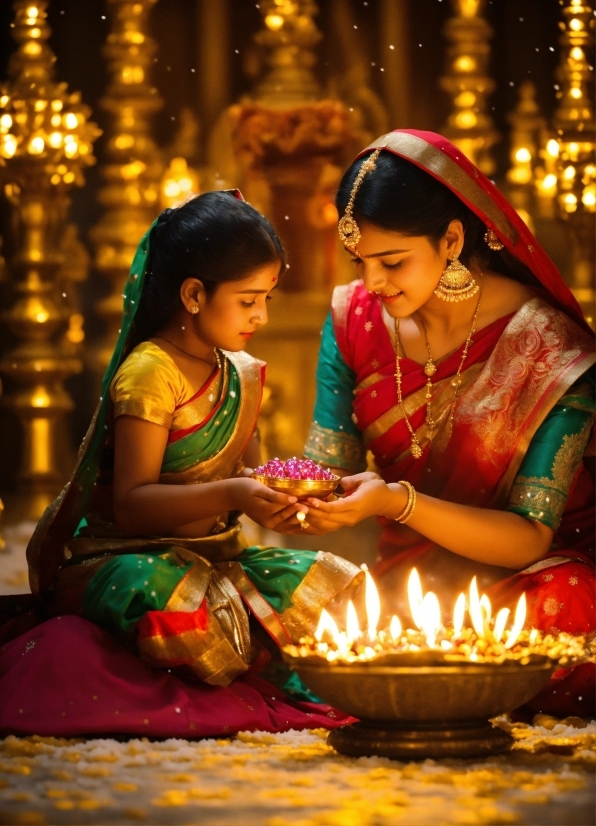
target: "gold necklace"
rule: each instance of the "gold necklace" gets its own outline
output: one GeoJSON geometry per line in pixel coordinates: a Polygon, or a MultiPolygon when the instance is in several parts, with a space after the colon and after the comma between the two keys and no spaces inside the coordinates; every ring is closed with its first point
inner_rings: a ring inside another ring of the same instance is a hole
{"type": "MultiPolygon", "coordinates": [[[[395,319],[396,345],[396,370],[395,374],[398,403],[411,438],[411,453],[416,460],[423,455],[423,450],[408,418],[403,402],[401,384],[402,379],[400,363],[400,353],[401,343],[399,331],[399,319],[395,319]]],[[[481,292],[480,292],[472,321],[471,327],[465,342],[459,366],[455,376],[451,381],[451,385],[455,388],[449,411],[448,425],[451,432],[456,402],[461,384],[461,372],[466,359],[473,335],[475,331],[476,323],[481,301],[481,292]]],[[[431,442],[438,424],[432,417],[431,407],[432,385],[431,377],[435,374],[437,369],[431,355],[425,326],[422,322],[426,345],[429,358],[423,369],[427,377],[426,388],[426,424],[429,431],[429,439],[431,442]]]]}
{"type": "Polygon", "coordinates": [[[215,347],[213,351],[215,359],[215,363],[197,355],[190,353],[177,345],[169,339],[161,335],[155,335],[154,338],[158,338],[165,341],[182,353],[191,358],[202,361],[213,368],[214,366],[221,367],[221,363],[219,355],[215,347]]]}

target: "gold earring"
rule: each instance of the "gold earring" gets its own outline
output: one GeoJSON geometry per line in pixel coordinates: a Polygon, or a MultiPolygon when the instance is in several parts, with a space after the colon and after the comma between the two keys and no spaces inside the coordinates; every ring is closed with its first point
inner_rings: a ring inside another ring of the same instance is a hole
{"type": "Polygon", "coordinates": [[[195,315],[195,314],[199,313],[200,308],[199,307],[198,305],[193,305],[190,309],[191,314],[195,315]]]}
{"type": "Polygon", "coordinates": [[[491,229],[487,229],[487,230],[484,236],[485,241],[491,250],[495,251],[499,251],[503,249],[504,245],[499,239],[495,232],[491,229]]]}
{"type": "Polygon", "coordinates": [[[449,263],[443,272],[434,293],[443,300],[450,302],[455,302],[465,300],[475,295],[479,289],[478,285],[470,271],[458,259],[457,255],[449,263]]]}

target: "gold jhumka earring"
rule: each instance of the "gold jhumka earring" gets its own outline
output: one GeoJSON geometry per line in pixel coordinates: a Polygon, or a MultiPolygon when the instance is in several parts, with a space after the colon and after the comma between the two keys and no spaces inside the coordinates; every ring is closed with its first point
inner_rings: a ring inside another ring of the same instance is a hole
{"type": "Polygon", "coordinates": [[[493,229],[488,229],[484,235],[484,239],[487,244],[491,250],[495,251],[499,251],[503,249],[504,245],[499,239],[493,229]]]}
{"type": "Polygon", "coordinates": [[[465,300],[472,297],[478,292],[479,287],[470,270],[458,260],[457,254],[449,263],[443,272],[434,293],[443,300],[450,302],[457,302],[465,300]]]}
{"type": "Polygon", "coordinates": [[[366,174],[374,170],[376,166],[376,162],[382,149],[379,148],[374,151],[362,164],[354,182],[346,208],[344,215],[340,220],[338,224],[338,230],[340,238],[343,244],[358,254],[357,246],[361,236],[359,228],[353,216],[353,210],[355,198],[358,190],[366,174]]]}

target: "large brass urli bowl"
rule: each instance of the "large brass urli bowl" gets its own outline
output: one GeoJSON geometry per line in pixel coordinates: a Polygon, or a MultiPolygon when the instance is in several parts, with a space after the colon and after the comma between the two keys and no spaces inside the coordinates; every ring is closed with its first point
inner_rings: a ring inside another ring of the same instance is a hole
{"type": "Polygon", "coordinates": [[[544,686],[557,665],[545,656],[534,656],[526,665],[514,660],[501,663],[446,662],[430,652],[428,657],[423,654],[388,655],[367,663],[330,663],[317,656],[302,657],[283,651],[284,659],[320,698],[336,708],[358,718],[361,722],[336,729],[329,734],[328,741],[338,752],[353,756],[377,755],[401,760],[430,758],[486,756],[507,750],[513,741],[507,733],[490,723],[488,719],[508,712],[526,702],[544,686]]]}
{"type": "Polygon", "coordinates": [[[304,499],[310,497],[320,499],[324,499],[336,490],[340,481],[340,476],[334,475],[332,479],[317,480],[281,478],[256,474],[252,473],[252,477],[274,490],[291,495],[295,496],[299,499],[304,499]]]}

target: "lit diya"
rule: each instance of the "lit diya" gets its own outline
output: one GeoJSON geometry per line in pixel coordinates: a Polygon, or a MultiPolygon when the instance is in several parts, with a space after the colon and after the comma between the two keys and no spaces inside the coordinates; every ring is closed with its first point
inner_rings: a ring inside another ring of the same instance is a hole
{"type": "Polygon", "coordinates": [[[315,636],[284,648],[284,658],[314,692],[329,704],[359,718],[361,722],[332,731],[327,740],[340,753],[356,756],[377,755],[399,759],[485,756],[507,750],[514,740],[488,720],[522,705],[544,686],[555,669],[587,660],[585,638],[561,633],[557,636],[523,628],[526,615],[526,594],[521,595],[513,614],[504,607],[493,618],[489,597],[479,594],[475,577],[470,584],[468,596],[460,594],[455,605],[451,623],[443,626],[439,601],[433,592],[424,593],[416,569],[411,572],[408,583],[408,595],[414,628],[404,628],[398,617],[393,616],[387,628],[379,630],[380,601],[373,579],[365,568],[366,627],[362,629],[354,603],[348,602],[344,629],[323,609],[315,636]]]}
{"type": "Polygon", "coordinates": [[[274,490],[296,496],[300,499],[311,497],[316,498],[325,498],[335,491],[341,478],[310,459],[299,459],[294,457],[286,461],[276,458],[270,460],[265,464],[254,469],[251,476],[274,490]]]}

